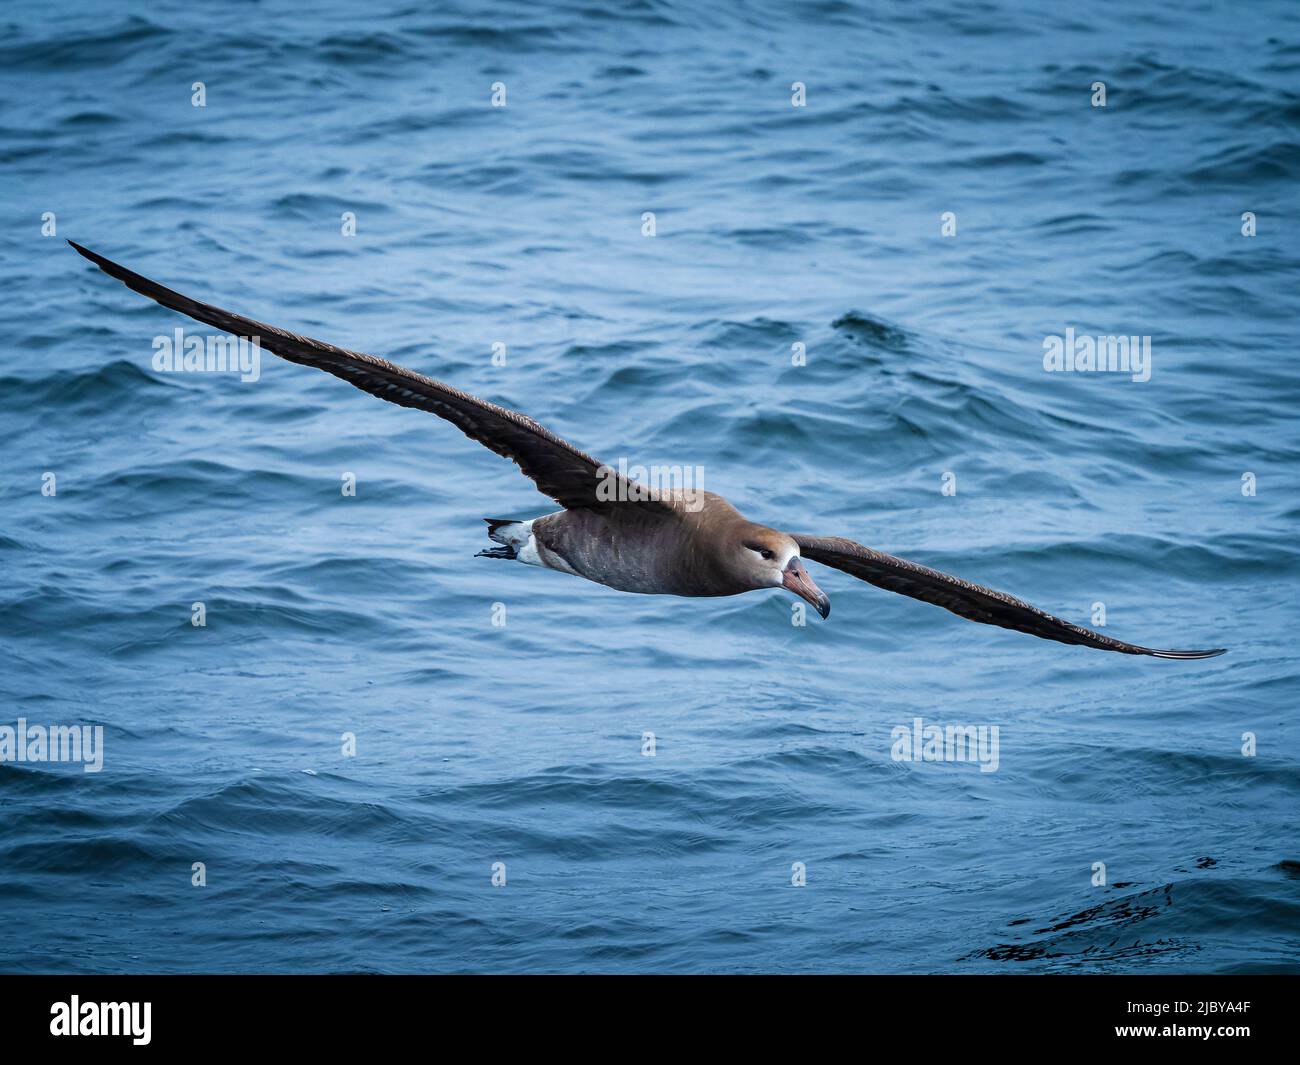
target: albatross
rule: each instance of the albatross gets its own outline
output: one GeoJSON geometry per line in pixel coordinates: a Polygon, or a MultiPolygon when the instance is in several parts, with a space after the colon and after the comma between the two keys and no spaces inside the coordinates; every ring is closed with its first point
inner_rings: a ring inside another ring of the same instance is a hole
{"type": "Polygon", "coordinates": [[[495,453],[509,459],[562,509],[530,520],[484,519],[494,547],[478,554],[564,572],[622,591],[690,597],[717,597],[782,587],[810,604],[825,620],[831,604],[802,563],[810,559],[886,590],[937,605],[967,620],[1002,627],[1060,643],[1167,659],[1200,659],[1220,655],[1227,649],[1163,650],[1127,643],[1053,616],[1009,594],[990,589],[840,537],[789,533],[749,521],[725,499],[713,493],[647,488],[595,460],[527,416],[486,401],[376,356],[340,348],[189,298],[70,241],[74,249],[108,275],[159,304],[235,336],[258,339],[261,347],[286,360],[322,370],[388,402],[437,414],[495,453]]]}

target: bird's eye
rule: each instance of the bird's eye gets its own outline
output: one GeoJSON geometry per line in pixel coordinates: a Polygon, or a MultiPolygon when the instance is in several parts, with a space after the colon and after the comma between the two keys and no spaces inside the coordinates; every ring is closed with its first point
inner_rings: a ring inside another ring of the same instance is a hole
{"type": "Polygon", "coordinates": [[[764,549],[760,553],[762,558],[766,560],[770,560],[774,558],[774,552],[770,550],[764,549]]]}
{"type": "Polygon", "coordinates": [[[743,545],[748,549],[757,553],[765,560],[770,560],[774,558],[774,552],[761,546],[760,544],[747,542],[743,545]]]}

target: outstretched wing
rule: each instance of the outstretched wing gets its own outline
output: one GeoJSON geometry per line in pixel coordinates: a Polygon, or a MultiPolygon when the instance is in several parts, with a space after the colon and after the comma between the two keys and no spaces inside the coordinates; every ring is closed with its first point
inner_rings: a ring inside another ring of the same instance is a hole
{"type": "Polygon", "coordinates": [[[1087,646],[1122,653],[1172,659],[1202,659],[1223,654],[1226,649],[1184,651],[1152,649],[1116,640],[1049,614],[1017,598],[838,537],[818,537],[793,534],[803,556],[845,572],[884,589],[938,605],[968,620],[1004,627],[1062,643],[1087,646]]]}
{"type": "Polygon", "coordinates": [[[496,453],[514,461],[539,489],[565,507],[600,509],[626,501],[657,508],[662,506],[645,487],[626,481],[527,416],[496,405],[378,357],[341,348],[194,300],[133,272],[69,240],[74,249],[106,273],[158,303],[233,335],[259,339],[259,346],[284,359],[326,371],[371,394],[395,404],[425,410],[451,422],[465,434],[496,453]],[[603,481],[610,490],[596,494],[603,481]]]}

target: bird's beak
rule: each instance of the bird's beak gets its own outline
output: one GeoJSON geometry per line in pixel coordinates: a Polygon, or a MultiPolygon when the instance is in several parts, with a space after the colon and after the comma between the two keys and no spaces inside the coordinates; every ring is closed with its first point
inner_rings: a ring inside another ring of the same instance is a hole
{"type": "Polygon", "coordinates": [[[782,582],[784,587],[814,606],[823,619],[828,617],[830,610],[829,598],[815,585],[797,555],[796,556],[791,559],[784,572],[782,582]]]}

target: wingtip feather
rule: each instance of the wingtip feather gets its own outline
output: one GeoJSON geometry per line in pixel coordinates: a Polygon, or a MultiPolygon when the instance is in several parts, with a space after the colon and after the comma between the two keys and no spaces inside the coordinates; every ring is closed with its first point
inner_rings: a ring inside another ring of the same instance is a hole
{"type": "Polygon", "coordinates": [[[106,272],[109,272],[108,267],[117,265],[96,253],[72,240],[68,239],[66,242],[79,254],[98,267],[106,272]]]}
{"type": "Polygon", "coordinates": [[[1227,653],[1228,648],[1182,651],[1178,650],[1154,650],[1148,653],[1155,657],[1168,659],[1191,660],[1206,659],[1219,656],[1227,653]]]}

